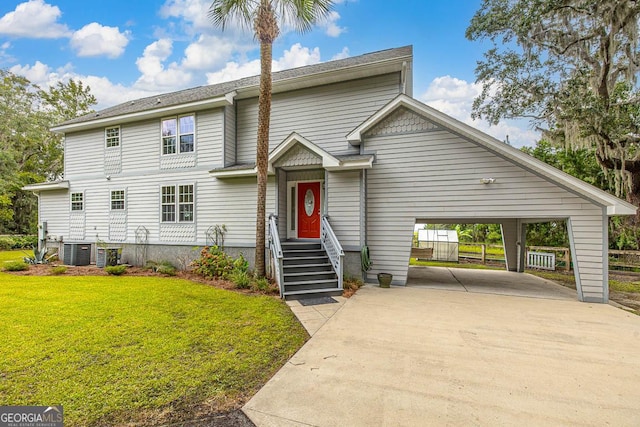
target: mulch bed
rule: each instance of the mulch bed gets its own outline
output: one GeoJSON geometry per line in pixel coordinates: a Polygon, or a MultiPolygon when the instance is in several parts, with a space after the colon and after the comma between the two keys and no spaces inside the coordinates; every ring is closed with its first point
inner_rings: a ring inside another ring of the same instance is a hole
{"type": "MultiPolygon", "coordinates": [[[[208,285],[218,288],[245,294],[268,295],[278,297],[277,289],[274,293],[255,292],[250,289],[238,289],[234,283],[226,280],[206,278],[189,271],[177,271],[175,276],[169,276],[157,273],[145,268],[131,266],[126,269],[124,275],[129,276],[158,277],[174,277],[208,285]]],[[[107,276],[109,275],[104,268],[100,268],[93,265],[87,266],[67,266],[66,272],[58,276],[107,276]]],[[[5,272],[9,274],[23,276],[51,276],[53,267],[60,265],[56,263],[44,264],[30,265],[28,270],[12,272],[5,272]]]]}

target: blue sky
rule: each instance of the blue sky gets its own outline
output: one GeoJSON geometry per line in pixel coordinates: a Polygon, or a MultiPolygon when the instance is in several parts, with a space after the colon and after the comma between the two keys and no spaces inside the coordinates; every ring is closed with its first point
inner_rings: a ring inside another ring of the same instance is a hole
{"type": "MultiPolygon", "coordinates": [[[[259,50],[250,33],[233,24],[223,32],[210,24],[205,14],[212,0],[119,0],[84,2],[73,0],[3,0],[0,4],[0,66],[43,86],[71,78],[81,79],[92,88],[102,108],[134,98],[259,74],[259,50]]],[[[490,45],[466,40],[463,34],[473,14],[479,8],[480,0],[451,0],[447,2],[422,0],[338,0],[331,18],[303,36],[285,28],[274,46],[274,70],[284,69],[406,45],[414,46],[414,97],[442,111],[479,128],[502,140],[508,135],[513,146],[532,145],[539,136],[524,121],[504,123],[494,126],[470,118],[471,104],[480,89],[474,82],[474,69],[483,52],[490,45]]]]}

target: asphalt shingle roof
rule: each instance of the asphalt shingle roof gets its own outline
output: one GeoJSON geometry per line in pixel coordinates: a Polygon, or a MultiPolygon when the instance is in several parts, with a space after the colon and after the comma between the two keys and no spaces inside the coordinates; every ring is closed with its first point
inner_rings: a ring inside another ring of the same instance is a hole
{"type": "MultiPolygon", "coordinates": [[[[214,98],[239,89],[251,87],[259,85],[259,76],[253,76],[233,81],[192,88],[130,101],[73,119],[60,124],[59,126],[67,125],[146,111],[214,98]]],[[[362,65],[408,56],[412,56],[412,45],[384,50],[353,57],[285,70],[273,73],[272,78],[274,82],[362,65]]]]}

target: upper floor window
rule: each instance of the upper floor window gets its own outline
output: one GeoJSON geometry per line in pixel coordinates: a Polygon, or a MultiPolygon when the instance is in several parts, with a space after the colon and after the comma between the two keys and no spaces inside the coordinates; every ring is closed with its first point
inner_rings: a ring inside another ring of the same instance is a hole
{"type": "Polygon", "coordinates": [[[176,217],[178,222],[194,222],[194,184],[189,185],[165,186],[161,186],[161,222],[176,222],[176,217]]]}
{"type": "Polygon", "coordinates": [[[71,210],[74,211],[83,211],[84,209],[84,194],[81,192],[77,192],[75,193],[71,193],[71,210]]]}
{"type": "Polygon", "coordinates": [[[111,210],[124,210],[125,208],[125,191],[123,190],[113,190],[115,191],[111,191],[110,200],[111,210]]]}
{"type": "Polygon", "coordinates": [[[162,155],[193,152],[195,149],[195,115],[186,115],[173,118],[167,118],[162,120],[162,155]]]}
{"type": "Polygon", "coordinates": [[[113,127],[105,128],[105,140],[107,148],[114,147],[118,147],[120,144],[120,127],[113,127]]]}

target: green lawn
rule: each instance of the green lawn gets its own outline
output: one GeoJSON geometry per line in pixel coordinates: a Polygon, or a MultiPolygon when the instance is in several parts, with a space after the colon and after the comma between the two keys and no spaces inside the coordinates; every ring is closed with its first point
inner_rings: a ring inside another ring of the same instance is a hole
{"type": "Polygon", "coordinates": [[[24,256],[32,256],[33,252],[34,251],[26,249],[24,250],[0,251],[0,269],[5,262],[16,261],[22,261],[24,256]]]}
{"type": "Polygon", "coordinates": [[[286,305],[273,297],[248,296],[174,278],[132,277],[15,276],[0,273],[0,402],[4,405],[64,405],[66,426],[139,424],[146,425],[178,421],[204,413],[236,407],[250,396],[279,369],[306,340],[307,334],[286,305]]]}

